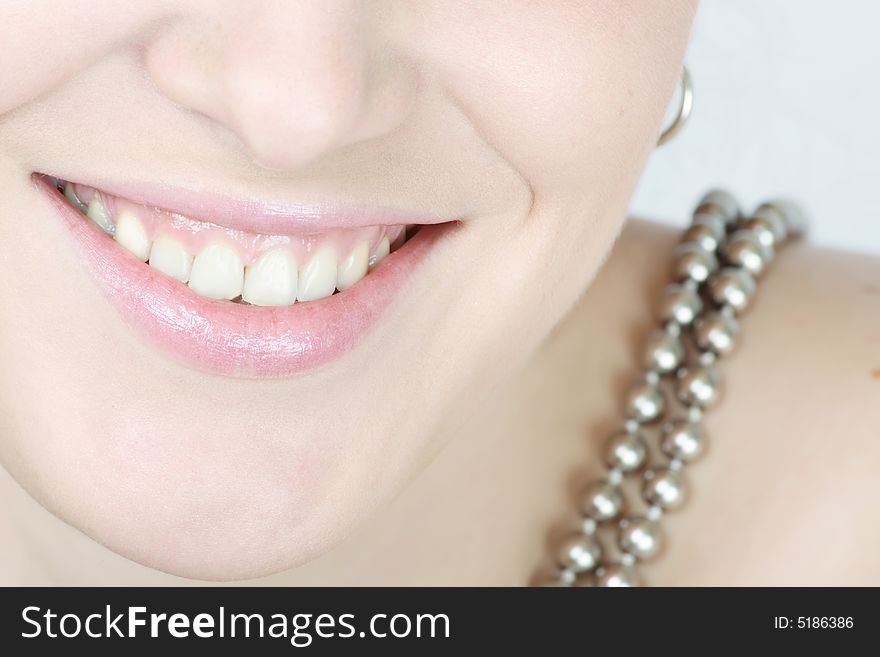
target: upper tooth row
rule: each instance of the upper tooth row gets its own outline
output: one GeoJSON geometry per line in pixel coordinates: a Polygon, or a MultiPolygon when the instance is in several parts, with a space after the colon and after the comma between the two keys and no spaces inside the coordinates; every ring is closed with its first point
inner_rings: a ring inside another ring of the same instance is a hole
{"type": "Polygon", "coordinates": [[[124,209],[119,212],[114,226],[101,200],[99,192],[95,192],[87,208],[69,191],[69,184],[64,193],[97,224],[123,247],[150,266],[188,285],[197,294],[209,298],[230,300],[239,297],[251,304],[263,306],[284,306],[299,301],[315,300],[332,295],[336,289],[344,290],[355,284],[391,251],[388,237],[384,235],[373,253],[369,253],[369,242],[361,240],[344,260],[338,261],[335,250],[328,245],[319,247],[302,269],[298,269],[294,254],[282,245],[268,251],[252,264],[245,267],[236,249],[221,242],[210,243],[193,257],[175,237],[164,234],[151,241],[140,219],[130,211],[124,209]]]}

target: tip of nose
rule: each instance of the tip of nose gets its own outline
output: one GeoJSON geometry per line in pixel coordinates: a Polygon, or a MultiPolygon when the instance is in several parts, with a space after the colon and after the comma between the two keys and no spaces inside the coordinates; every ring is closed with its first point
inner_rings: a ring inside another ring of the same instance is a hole
{"type": "Polygon", "coordinates": [[[213,120],[235,134],[245,154],[267,169],[286,170],[303,166],[340,149],[394,131],[413,109],[418,75],[405,56],[390,56],[360,34],[364,22],[357,19],[358,13],[339,15],[316,3],[308,20],[292,8],[281,17],[261,13],[230,28],[227,38],[219,40],[201,23],[182,23],[159,34],[149,48],[147,62],[159,89],[174,101],[213,120]]]}
{"type": "Polygon", "coordinates": [[[300,167],[347,146],[380,136],[392,130],[403,120],[409,104],[403,96],[389,97],[386,93],[380,104],[370,102],[370,95],[364,85],[352,85],[346,88],[294,88],[284,91],[275,88],[270,91],[256,89],[240,91],[233,128],[254,160],[266,168],[283,170],[300,167]]]}

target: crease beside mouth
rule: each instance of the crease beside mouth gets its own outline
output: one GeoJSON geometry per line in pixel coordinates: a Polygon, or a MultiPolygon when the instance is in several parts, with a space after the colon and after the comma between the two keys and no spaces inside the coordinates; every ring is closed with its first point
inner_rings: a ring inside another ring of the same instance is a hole
{"type": "Polygon", "coordinates": [[[134,257],[154,269],[188,287],[201,297],[254,306],[284,306],[326,298],[344,292],[362,280],[389,255],[402,247],[419,229],[417,224],[378,225],[272,235],[241,230],[135,203],[81,184],[44,176],[65,197],[66,202],[134,257]]]}

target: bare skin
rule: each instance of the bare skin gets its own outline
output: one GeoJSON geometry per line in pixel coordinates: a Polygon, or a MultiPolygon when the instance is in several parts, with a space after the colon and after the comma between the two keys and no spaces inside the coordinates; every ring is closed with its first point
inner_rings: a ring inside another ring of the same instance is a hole
{"type": "MultiPolygon", "coordinates": [[[[0,80],[0,275],[10,293],[0,310],[0,464],[40,505],[121,556],[182,577],[218,580],[265,578],[316,561],[296,576],[317,578],[323,563],[346,558],[343,543],[376,512],[385,508],[455,438],[484,443],[466,421],[500,382],[509,381],[581,295],[610,248],[678,83],[696,1],[622,2],[602,0],[550,3],[389,0],[385,2],[186,0],[127,3],[93,0],[59,4],[45,1],[0,4],[0,80]],[[315,196],[332,206],[375,207],[460,223],[412,273],[392,312],[342,356],[300,375],[259,380],[212,375],[152,346],[104,297],[65,227],[31,182],[34,171],[100,187],[109,176],[124,184],[171,187],[297,207],[315,196]]],[[[105,562],[71,558],[77,541],[60,540],[31,504],[47,535],[24,550],[46,559],[59,547],[62,563],[79,561],[81,581],[109,581],[105,562]]]]}
{"type": "MultiPolygon", "coordinates": [[[[705,458],[688,471],[692,494],[685,507],[666,520],[668,550],[644,571],[649,583],[659,585],[880,585],[880,563],[876,558],[880,527],[876,511],[880,446],[880,259],[797,244],[786,247],[761,283],[754,305],[743,319],[740,348],[722,364],[725,390],[721,403],[706,416],[711,444],[705,458]]],[[[574,492],[586,473],[597,473],[600,444],[617,420],[620,397],[637,370],[640,339],[652,325],[651,305],[662,287],[678,232],[655,224],[630,220],[589,290],[517,375],[486,395],[477,413],[462,418],[452,441],[411,485],[345,542],[305,566],[248,583],[264,584],[439,585],[519,585],[527,583],[546,551],[548,534],[574,509],[574,492]]],[[[145,568],[110,552],[42,509],[0,469],[0,535],[0,581],[4,584],[184,584],[190,581],[145,568]]]]}

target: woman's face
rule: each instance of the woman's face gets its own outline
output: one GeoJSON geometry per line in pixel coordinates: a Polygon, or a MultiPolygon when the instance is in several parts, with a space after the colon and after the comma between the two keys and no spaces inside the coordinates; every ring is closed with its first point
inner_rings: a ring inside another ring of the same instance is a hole
{"type": "Polygon", "coordinates": [[[155,568],[190,577],[225,579],[258,576],[291,567],[328,549],[421,471],[485,394],[514,371],[574,303],[607,253],[622,223],[631,190],[654,143],[677,80],[695,2],[598,0],[543,2],[241,2],[206,0],[133,2],[41,0],[0,6],[0,81],[0,272],[7,290],[0,312],[0,460],[26,490],[52,512],[114,551],[155,568]],[[381,257],[383,234],[398,247],[359,281],[369,255],[381,257]],[[432,224],[400,245],[401,224],[432,224]],[[54,178],[75,183],[67,200],[56,190],[54,178]],[[344,290],[328,297],[327,277],[344,290]],[[92,219],[74,209],[74,197],[83,203],[92,219]]]}

